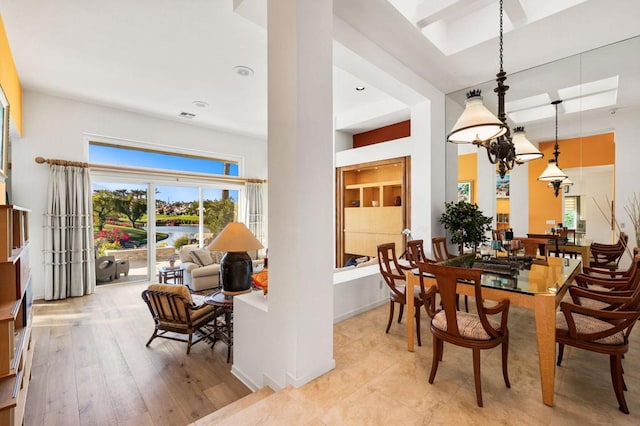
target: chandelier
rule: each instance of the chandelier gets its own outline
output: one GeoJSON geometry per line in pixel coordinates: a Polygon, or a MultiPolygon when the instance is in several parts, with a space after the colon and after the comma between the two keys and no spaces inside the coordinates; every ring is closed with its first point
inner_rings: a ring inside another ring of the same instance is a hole
{"type": "Polygon", "coordinates": [[[574,184],[563,171],[558,166],[559,149],[558,140],[558,106],[563,100],[556,100],[550,103],[555,106],[555,132],[554,159],[549,160],[547,168],[543,172],[538,178],[538,180],[548,182],[548,185],[553,188],[555,197],[558,197],[561,186],[569,186],[574,184]]]}
{"type": "Polygon", "coordinates": [[[484,106],[480,89],[468,91],[464,110],[447,137],[447,141],[453,143],[471,143],[486,149],[489,161],[493,164],[498,164],[498,171],[501,177],[504,177],[507,171],[512,169],[515,164],[521,164],[530,160],[541,158],[543,154],[525,137],[524,127],[515,127],[512,135],[507,123],[505,108],[505,94],[509,87],[505,85],[506,75],[503,69],[503,0],[500,0],[499,59],[500,69],[496,76],[497,86],[494,90],[498,97],[498,113],[497,117],[484,106]]]}

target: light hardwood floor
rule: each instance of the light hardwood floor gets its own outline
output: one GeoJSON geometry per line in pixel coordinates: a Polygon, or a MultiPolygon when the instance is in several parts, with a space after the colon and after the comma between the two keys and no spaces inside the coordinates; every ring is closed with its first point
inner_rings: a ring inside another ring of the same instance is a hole
{"type": "Polygon", "coordinates": [[[423,346],[411,353],[406,350],[406,316],[401,325],[394,322],[388,335],[384,333],[388,311],[385,305],[337,324],[334,328],[334,355],[337,368],[300,388],[289,388],[243,406],[244,410],[221,416],[223,411],[208,417],[208,413],[249,393],[228,371],[230,366],[225,363],[226,347],[217,344],[213,351],[204,343],[198,343],[186,357],[184,344],[156,339],[148,349],[144,345],[152,330],[151,319],[140,297],[144,284],[98,286],[97,293],[88,297],[37,305],[34,326],[36,350],[25,424],[96,425],[119,424],[144,425],[183,425],[197,420],[197,425],[387,425],[494,424],[543,425],[640,424],[640,326],[631,335],[631,349],[624,362],[627,400],[631,414],[627,416],[619,412],[611,384],[608,357],[567,347],[562,367],[556,368],[555,407],[544,406],[541,401],[533,317],[530,311],[511,306],[509,318],[510,335],[509,370],[512,388],[507,390],[502,380],[499,349],[482,353],[482,377],[484,408],[476,407],[473,380],[472,357],[469,350],[445,344],[444,357],[433,385],[427,383],[431,363],[432,345],[427,315],[421,322],[423,346]]]}
{"type": "Polygon", "coordinates": [[[214,411],[250,393],[248,389],[230,373],[231,364],[226,363],[226,346],[219,341],[212,350],[207,342],[201,342],[192,347],[191,354],[186,356],[186,344],[158,338],[147,348],[145,344],[153,330],[153,320],[140,295],[147,283],[101,284],[95,293],[89,296],[61,301],[34,304],[33,337],[35,341],[34,361],[25,414],[25,425],[185,425],[214,411]]]}

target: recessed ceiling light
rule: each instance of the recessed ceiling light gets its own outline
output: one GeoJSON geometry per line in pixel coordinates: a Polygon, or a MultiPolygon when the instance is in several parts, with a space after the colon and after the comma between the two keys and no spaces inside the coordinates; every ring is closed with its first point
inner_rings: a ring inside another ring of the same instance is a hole
{"type": "Polygon", "coordinates": [[[202,101],[197,100],[192,102],[193,105],[199,108],[205,108],[209,106],[208,102],[202,101]]]}
{"type": "Polygon", "coordinates": [[[250,67],[244,66],[235,66],[233,69],[237,74],[244,77],[248,77],[253,76],[254,72],[250,67]]]}
{"type": "Polygon", "coordinates": [[[358,91],[364,91],[365,89],[365,87],[363,86],[356,86],[355,90],[358,91]]]}

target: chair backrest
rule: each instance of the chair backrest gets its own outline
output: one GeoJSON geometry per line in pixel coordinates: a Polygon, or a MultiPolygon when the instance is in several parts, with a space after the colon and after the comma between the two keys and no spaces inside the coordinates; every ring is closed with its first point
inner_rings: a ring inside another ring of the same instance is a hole
{"type": "Polygon", "coordinates": [[[405,293],[398,289],[397,282],[406,282],[405,272],[412,268],[400,265],[397,259],[395,248],[395,242],[382,244],[377,246],[378,261],[381,275],[392,292],[394,292],[398,297],[403,298],[405,293]]]}
{"type": "Polygon", "coordinates": [[[591,266],[596,266],[609,263],[613,263],[617,268],[617,266],[625,251],[628,243],[628,235],[622,231],[616,244],[603,244],[595,242],[591,244],[591,252],[594,259],[591,266]]]}
{"type": "Polygon", "coordinates": [[[432,248],[433,256],[436,262],[440,262],[455,257],[455,256],[449,253],[447,248],[446,237],[432,237],[432,248]]]}
{"type": "Polygon", "coordinates": [[[191,319],[189,306],[191,306],[192,302],[189,291],[185,286],[175,285],[151,284],[147,290],[143,291],[142,296],[155,320],[159,322],[177,323],[184,324],[191,324],[191,319]]]}
{"type": "Polygon", "coordinates": [[[429,259],[426,255],[424,251],[424,243],[422,239],[418,240],[412,240],[407,242],[407,254],[408,252],[407,261],[408,259],[412,268],[416,268],[419,263],[434,263],[436,260],[429,259]]]}
{"type": "Polygon", "coordinates": [[[441,305],[445,312],[447,324],[447,333],[457,337],[462,338],[458,326],[457,294],[456,290],[458,285],[470,285],[468,284],[459,284],[458,281],[461,280],[472,282],[475,288],[475,299],[478,316],[483,327],[488,334],[493,337],[497,337],[502,334],[502,330],[496,330],[490,324],[487,318],[481,292],[481,278],[482,270],[475,268],[465,268],[423,263],[418,265],[421,273],[429,273],[434,275],[441,298],[441,305]]]}

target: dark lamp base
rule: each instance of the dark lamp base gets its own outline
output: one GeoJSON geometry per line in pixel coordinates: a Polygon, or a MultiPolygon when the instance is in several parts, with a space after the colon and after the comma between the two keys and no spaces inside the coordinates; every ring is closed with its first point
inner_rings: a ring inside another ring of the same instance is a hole
{"type": "Polygon", "coordinates": [[[250,291],[252,283],[252,272],[253,274],[252,260],[246,252],[228,252],[222,257],[220,268],[220,274],[223,292],[226,294],[238,294],[250,291]]]}

